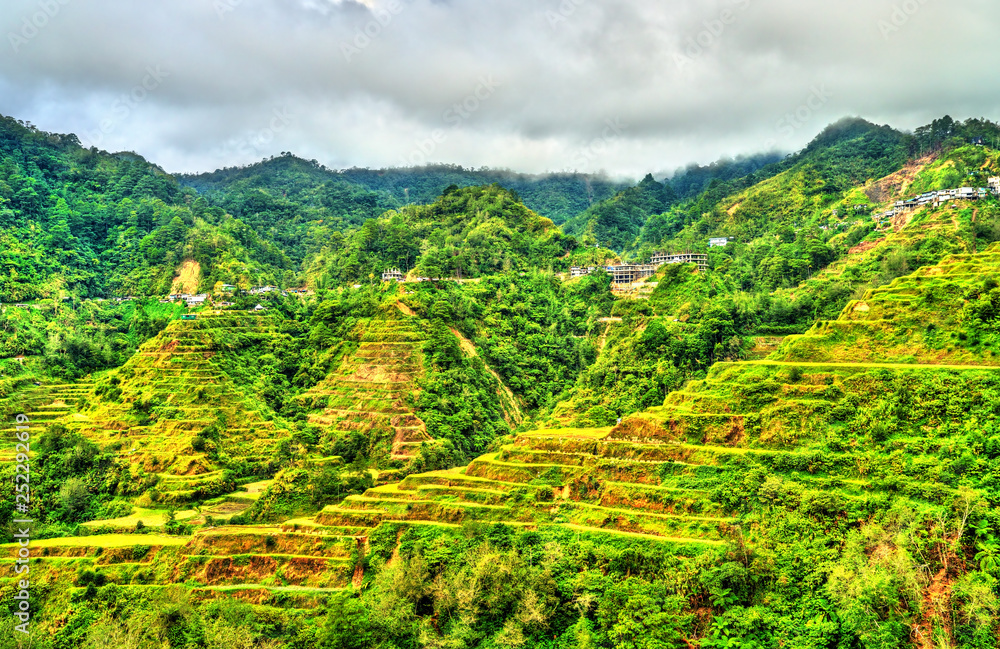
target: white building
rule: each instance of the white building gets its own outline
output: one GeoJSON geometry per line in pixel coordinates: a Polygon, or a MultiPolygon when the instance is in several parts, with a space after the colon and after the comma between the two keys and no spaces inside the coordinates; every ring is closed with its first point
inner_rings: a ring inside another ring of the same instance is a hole
{"type": "Polygon", "coordinates": [[[707,254],[699,253],[665,253],[661,252],[653,255],[651,260],[651,264],[657,267],[667,264],[681,264],[692,263],[697,265],[700,271],[708,271],[708,258],[707,254]]]}
{"type": "Polygon", "coordinates": [[[729,244],[729,239],[724,237],[720,238],[710,238],[708,244],[710,248],[719,247],[725,247],[729,244]]]}

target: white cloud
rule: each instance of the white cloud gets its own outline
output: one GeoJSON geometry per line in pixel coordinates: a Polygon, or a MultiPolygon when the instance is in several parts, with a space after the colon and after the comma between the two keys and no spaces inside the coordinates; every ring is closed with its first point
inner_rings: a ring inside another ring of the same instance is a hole
{"type": "Polygon", "coordinates": [[[507,166],[529,172],[582,167],[632,175],[759,149],[771,141],[788,150],[802,145],[827,123],[848,114],[910,128],[942,115],[1000,117],[1000,92],[991,82],[1000,54],[991,39],[1000,19],[1000,5],[982,0],[845,0],[838,2],[775,0],[651,3],[640,0],[304,0],[181,0],[170,3],[127,4],[105,0],[14,0],[7,3],[0,27],[10,47],[0,59],[0,111],[57,132],[100,133],[102,121],[116,120],[101,141],[102,148],[133,149],[174,171],[194,171],[247,162],[287,149],[332,166],[391,166],[410,159],[428,137],[435,143],[427,158],[469,165],[507,166]],[[501,85],[456,124],[446,112],[475,94],[483,78],[493,78],[501,85]],[[121,102],[157,65],[170,73],[138,102],[121,102]],[[579,155],[601,137],[608,119],[627,127],[595,155],[579,155]],[[294,115],[279,131],[271,127],[275,109],[294,115]],[[824,102],[810,101],[816,87],[824,88],[824,102]]]}

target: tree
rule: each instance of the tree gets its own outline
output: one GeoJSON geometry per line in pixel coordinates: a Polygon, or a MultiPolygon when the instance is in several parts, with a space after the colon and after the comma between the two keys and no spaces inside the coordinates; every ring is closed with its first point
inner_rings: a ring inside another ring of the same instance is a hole
{"type": "Polygon", "coordinates": [[[73,520],[85,510],[91,497],[91,493],[85,482],[81,479],[77,477],[72,477],[63,484],[59,491],[59,503],[64,508],[67,513],[67,518],[73,520]]]}

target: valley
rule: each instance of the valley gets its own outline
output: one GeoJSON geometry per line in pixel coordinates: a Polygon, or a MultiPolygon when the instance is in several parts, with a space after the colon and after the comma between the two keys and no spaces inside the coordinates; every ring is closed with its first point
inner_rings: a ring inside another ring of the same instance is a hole
{"type": "MultiPolygon", "coordinates": [[[[379,175],[331,172],[287,156],[250,168],[175,179],[138,160],[62,145],[7,123],[6,148],[55,156],[80,177],[115,179],[116,195],[54,174],[45,180],[64,194],[34,216],[22,191],[29,169],[6,153],[0,188],[6,274],[0,284],[0,414],[11,441],[21,413],[31,433],[31,451],[20,458],[12,442],[0,452],[10,482],[20,461],[31,464],[31,586],[44,647],[206,647],[206,633],[248,633],[247,647],[887,647],[988,647],[1000,636],[1000,494],[996,490],[1000,437],[1000,203],[992,194],[918,205],[890,223],[878,217],[904,197],[997,176],[1000,155],[965,138],[940,136],[933,155],[911,155],[916,136],[850,119],[832,126],[800,153],[684,194],[650,177],[592,202],[582,200],[578,175],[540,180],[506,174],[540,205],[559,206],[559,226],[501,184],[435,187],[447,179],[488,177],[450,168],[379,175]],[[667,249],[695,262],[651,266],[625,290],[608,272],[573,273],[581,267],[644,262],[667,249]],[[402,204],[407,182],[417,180],[428,204],[402,204]],[[416,282],[379,281],[393,267],[416,277],[447,278],[416,282]],[[206,296],[196,305],[161,300],[180,291],[206,296]],[[24,254],[24,242],[52,252],[52,263],[24,254]]],[[[15,543],[3,543],[0,591],[8,602],[19,588],[15,543]]],[[[0,500],[0,523],[12,534],[20,514],[9,497],[0,500]]]]}

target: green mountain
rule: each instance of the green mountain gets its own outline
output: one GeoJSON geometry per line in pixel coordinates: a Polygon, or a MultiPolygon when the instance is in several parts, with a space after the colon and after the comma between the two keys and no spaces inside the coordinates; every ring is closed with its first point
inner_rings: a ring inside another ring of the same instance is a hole
{"type": "MultiPolygon", "coordinates": [[[[258,189],[302,205],[354,212],[355,218],[377,216],[362,209],[377,210],[432,203],[450,186],[465,187],[499,184],[516,193],[530,209],[560,224],[582,212],[595,203],[608,198],[628,184],[602,176],[574,173],[563,173],[532,175],[516,173],[508,170],[468,169],[455,165],[436,165],[421,167],[390,169],[355,168],[336,171],[325,168],[315,161],[307,161],[285,154],[245,167],[224,169],[209,173],[181,176],[181,182],[207,196],[216,197],[226,203],[225,195],[237,195],[251,189],[258,189]]],[[[223,206],[230,209],[239,204],[231,199],[223,206]]]]}
{"type": "Polygon", "coordinates": [[[525,271],[541,268],[569,269],[572,253],[579,248],[577,239],[565,236],[549,219],[537,215],[522,204],[516,194],[496,185],[468,188],[449,187],[437,201],[428,206],[407,206],[366,221],[363,226],[345,238],[334,237],[321,253],[312,259],[306,273],[310,283],[320,286],[355,280],[369,281],[391,267],[406,273],[412,270],[420,276],[434,278],[471,278],[512,270],[525,271]]]}
{"type": "MultiPolygon", "coordinates": [[[[487,610],[438,620],[445,638],[473,631],[502,638],[513,629],[525,637],[560,624],[560,639],[624,646],[639,628],[663,646],[755,644],[781,646],[909,646],[915,632],[945,638],[959,646],[979,646],[996,638],[997,618],[980,607],[998,602],[992,588],[995,513],[989,468],[996,447],[996,414],[991,399],[999,383],[994,361],[987,360],[1000,338],[960,344],[967,354],[947,358],[933,353],[953,350],[963,331],[991,331],[996,318],[979,311],[996,282],[982,279],[999,272],[1000,248],[948,258],[853,302],[835,322],[824,322],[762,361],[717,363],[705,377],[667,395],[663,403],[607,428],[527,431],[463,468],[414,475],[324,509],[316,521],[378,530],[387,528],[413,542],[375,546],[374,553],[396,551],[427,574],[520,574],[501,590],[515,602],[500,632],[487,610]],[[936,333],[919,356],[857,355],[859,336],[877,349],[880,342],[906,339],[916,321],[936,333]],[[460,538],[474,557],[493,556],[496,571],[453,563],[427,565],[440,538],[460,538]],[[594,598],[590,610],[563,617],[559,612],[583,592],[594,598]],[[534,617],[522,617],[525,598],[544,597],[534,617]],[[976,424],[963,425],[948,412],[952,408],[976,424]],[[466,530],[490,530],[478,544],[466,530]],[[857,337],[831,337],[830,329],[857,337]],[[969,309],[970,290],[980,296],[969,309]],[[904,321],[886,317],[906,312],[904,321]]],[[[421,615],[401,626],[393,624],[410,601],[403,600],[388,618],[371,618],[360,627],[389,642],[406,642],[421,626],[421,615]]],[[[369,610],[382,605],[400,570],[390,568],[377,575],[359,602],[369,610]]],[[[410,596],[429,599],[428,618],[455,595],[422,579],[410,596]]]]}
{"type": "MultiPolygon", "coordinates": [[[[536,177],[456,168],[334,172],[290,154],[238,169],[176,179],[134,154],[107,154],[9,119],[0,123],[0,413],[11,444],[0,452],[2,479],[29,486],[0,497],[0,525],[12,536],[29,516],[32,646],[43,647],[601,648],[724,647],[995,647],[1000,636],[1000,508],[993,465],[1000,453],[997,401],[1000,337],[1000,198],[954,199],[885,214],[918,192],[984,185],[1000,171],[996,124],[943,118],[910,134],[851,118],[828,127],[806,149],[778,161],[767,155],[687,169],[669,180],[590,190],[591,176],[536,177]],[[708,251],[708,268],[672,263],[632,286],[615,286],[605,271],[572,278],[568,268],[647,258],[658,251],[708,251]],[[209,291],[212,300],[193,309],[158,299],[169,290],[209,291]],[[409,274],[409,282],[380,281],[390,267],[409,274]],[[262,283],[298,290],[249,292],[262,283]],[[714,236],[727,237],[726,247],[706,248],[714,236]]],[[[6,646],[18,646],[13,625],[21,576],[12,571],[0,580],[8,605],[6,646]]]]}
{"type": "Polygon", "coordinates": [[[617,251],[631,248],[650,216],[664,212],[676,201],[676,197],[669,183],[661,184],[654,180],[651,175],[647,175],[637,186],[621,191],[612,198],[595,205],[583,213],[569,220],[563,227],[568,234],[579,236],[585,244],[595,244],[617,251]]]}
{"type": "Polygon", "coordinates": [[[465,187],[498,184],[516,193],[528,208],[560,225],[598,202],[611,197],[618,191],[627,187],[629,183],[599,175],[576,173],[556,173],[532,175],[516,173],[508,170],[468,169],[453,165],[433,165],[425,167],[393,169],[348,169],[341,172],[344,177],[372,191],[386,192],[401,204],[424,204],[433,202],[449,186],[465,187]]]}
{"type": "Polygon", "coordinates": [[[684,199],[694,198],[706,191],[714,184],[736,180],[751,175],[763,168],[781,161],[782,155],[775,153],[766,153],[747,156],[739,156],[735,158],[724,158],[707,165],[691,164],[674,172],[668,179],[671,186],[679,198],[684,199]]]}
{"type": "Polygon", "coordinates": [[[16,302],[46,298],[168,294],[178,269],[188,259],[200,266],[200,286],[210,286],[221,277],[242,279],[248,283],[280,282],[293,276],[294,268],[289,256],[244,223],[180,187],[176,180],[136,154],[112,154],[80,148],[77,138],[46,133],[7,117],[0,119],[0,269],[0,302],[16,302]]]}

